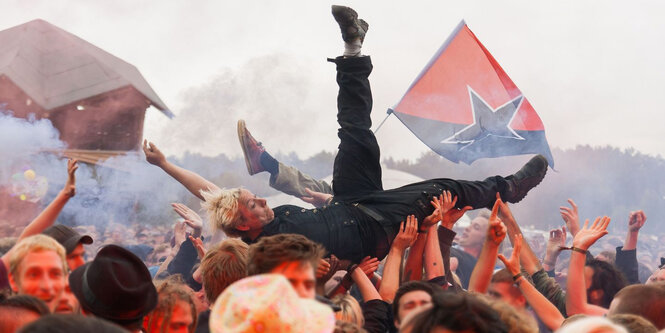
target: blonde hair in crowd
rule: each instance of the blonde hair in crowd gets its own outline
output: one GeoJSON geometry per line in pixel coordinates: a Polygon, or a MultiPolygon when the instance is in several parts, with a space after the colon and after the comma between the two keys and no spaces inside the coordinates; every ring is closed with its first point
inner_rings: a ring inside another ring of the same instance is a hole
{"type": "Polygon", "coordinates": [[[229,236],[236,237],[242,236],[244,233],[236,229],[242,220],[239,208],[239,200],[241,188],[233,188],[231,189],[217,189],[201,190],[201,194],[205,200],[201,206],[207,211],[209,223],[213,229],[220,229],[229,236]]]}
{"type": "Polygon", "coordinates": [[[68,272],[66,260],[66,252],[63,246],[51,237],[40,234],[27,237],[18,242],[12,250],[9,260],[9,267],[10,273],[15,277],[19,277],[18,268],[23,259],[28,253],[44,251],[54,251],[61,259],[63,272],[68,272]]]}
{"type": "Polygon", "coordinates": [[[334,313],[337,320],[349,322],[357,325],[360,327],[364,327],[364,318],[361,307],[357,300],[347,293],[342,295],[337,295],[331,300],[333,304],[340,306],[341,310],[334,313]]]}

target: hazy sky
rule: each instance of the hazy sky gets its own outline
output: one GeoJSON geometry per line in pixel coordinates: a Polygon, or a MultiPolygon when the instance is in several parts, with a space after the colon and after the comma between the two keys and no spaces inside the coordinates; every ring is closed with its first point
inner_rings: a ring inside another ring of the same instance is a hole
{"type": "MultiPolygon", "coordinates": [[[[155,141],[167,154],[179,154],[187,150],[213,155],[222,152],[237,156],[240,152],[236,136],[236,120],[242,117],[271,151],[297,151],[304,157],[324,149],[334,151],[338,142],[336,135],[334,65],[326,63],[325,58],[341,54],[342,44],[338,28],[331,16],[329,2],[306,0],[276,1],[134,0],[88,1],[32,0],[0,1],[0,30],[38,18],[44,19],[135,65],[177,117],[170,120],[152,108],[147,114],[144,136],[155,141]]],[[[661,138],[665,129],[665,62],[665,1],[587,1],[583,0],[537,1],[397,1],[363,0],[341,3],[355,8],[371,25],[362,51],[373,56],[374,125],[384,118],[386,109],[394,105],[460,20],[464,19],[530,101],[544,122],[551,147],[571,148],[578,144],[631,147],[648,154],[665,156],[665,144],[661,138]]],[[[384,156],[415,158],[427,150],[395,117],[390,117],[377,136],[384,156]]]]}

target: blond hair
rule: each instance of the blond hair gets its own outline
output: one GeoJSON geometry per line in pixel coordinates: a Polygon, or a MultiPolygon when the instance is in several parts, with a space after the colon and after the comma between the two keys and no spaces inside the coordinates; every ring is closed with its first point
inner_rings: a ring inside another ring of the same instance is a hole
{"type": "Polygon", "coordinates": [[[21,240],[13,247],[9,260],[9,268],[10,272],[15,278],[19,278],[18,268],[22,261],[29,252],[53,251],[61,258],[62,268],[64,273],[68,272],[66,260],[66,252],[63,246],[51,237],[42,234],[32,235],[21,240]]]}
{"type": "Polygon", "coordinates": [[[342,310],[335,312],[335,316],[337,320],[349,322],[357,325],[360,327],[364,327],[364,318],[362,310],[357,300],[348,294],[338,295],[331,300],[333,304],[338,305],[342,310]]]}
{"type": "Polygon", "coordinates": [[[231,189],[217,189],[201,190],[201,194],[205,201],[200,205],[207,211],[209,223],[213,229],[220,229],[229,236],[236,237],[243,236],[244,232],[237,230],[237,226],[242,222],[242,217],[240,213],[239,206],[240,188],[233,188],[231,189]]]}

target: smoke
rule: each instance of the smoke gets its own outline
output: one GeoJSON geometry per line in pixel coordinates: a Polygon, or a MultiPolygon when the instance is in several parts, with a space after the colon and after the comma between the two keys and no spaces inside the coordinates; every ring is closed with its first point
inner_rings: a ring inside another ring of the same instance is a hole
{"type": "MultiPolygon", "coordinates": [[[[130,152],[130,154],[111,158],[100,166],[93,166],[80,162],[76,175],[77,194],[66,205],[59,217],[59,222],[71,225],[94,225],[103,230],[111,222],[126,224],[136,223],[147,226],[169,222],[176,216],[171,212],[169,203],[187,198],[186,191],[182,186],[156,167],[148,164],[140,154],[130,152]]],[[[31,200],[44,208],[63,187],[67,178],[67,160],[56,153],[67,146],[59,138],[59,134],[48,119],[22,119],[11,116],[10,112],[0,113],[0,138],[3,143],[0,147],[0,194],[9,194],[0,201],[0,206],[18,204],[22,201],[31,200]],[[37,189],[35,179],[45,179],[47,188],[37,189]]],[[[37,210],[27,220],[16,207],[0,207],[0,219],[19,226],[24,225],[37,214],[37,210]],[[21,216],[25,220],[17,220],[16,216],[21,216]]]]}
{"type": "Polygon", "coordinates": [[[203,85],[187,89],[181,97],[185,105],[176,111],[176,117],[151,139],[178,155],[188,151],[209,156],[223,153],[233,156],[240,154],[236,130],[237,119],[244,119],[257,140],[262,140],[271,153],[297,151],[300,156],[310,156],[323,150],[334,151],[337,143],[336,134],[336,92],[334,65],[325,63],[322,58],[320,63],[307,64],[302,60],[279,54],[275,54],[249,60],[237,69],[223,69],[203,85]],[[326,70],[328,79],[323,82],[316,80],[322,76],[311,74],[318,70],[326,70]]]}

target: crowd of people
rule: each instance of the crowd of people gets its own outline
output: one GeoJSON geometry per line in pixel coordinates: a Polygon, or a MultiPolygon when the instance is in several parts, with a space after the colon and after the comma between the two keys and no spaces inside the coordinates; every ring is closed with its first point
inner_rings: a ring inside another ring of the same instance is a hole
{"type": "Polygon", "coordinates": [[[333,6],[333,16],[340,26],[345,47],[343,56],[329,60],[337,66],[339,147],[331,185],[275,160],[250,133],[242,120],[238,124],[238,134],[249,173],[270,172],[270,185],[315,206],[312,210],[291,205],[274,207],[245,188],[225,189],[168,161],[154,143],[143,142],[146,160],[173,177],[203,202],[205,219],[185,204],[173,203],[171,208],[183,219],[168,227],[113,224],[103,226],[54,224],[59,213],[76,192],[76,160],[67,161],[68,181],[51,203],[15,237],[0,240],[0,332],[407,332],[657,332],[665,327],[665,250],[657,238],[638,236],[648,217],[640,210],[626,213],[626,231],[626,235],[608,235],[609,216],[602,216],[581,222],[574,200],[559,209],[563,227],[544,234],[520,229],[508,203],[518,203],[544,179],[548,166],[544,157],[537,155],[514,174],[506,177],[493,176],[481,181],[432,179],[390,190],[382,189],[379,147],[370,129],[372,100],[368,77],[372,69],[371,59],[360,52],[369,26],[351,7],[333,6]],[[456,223],[466,213],[476,215],[464,229],[456,223]],[[204,232],[206,219],[212,232],[204,232]]]}

